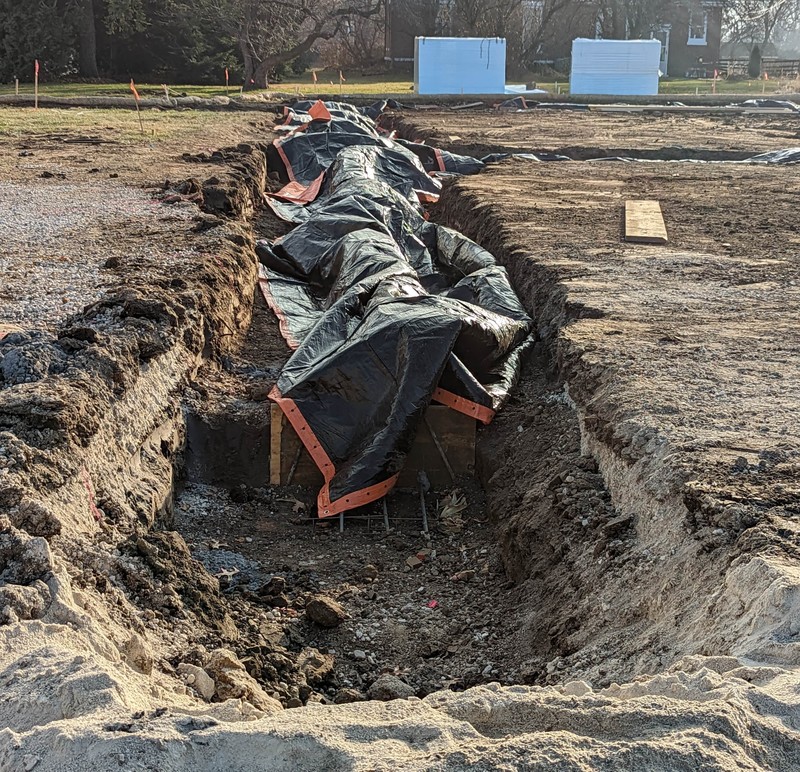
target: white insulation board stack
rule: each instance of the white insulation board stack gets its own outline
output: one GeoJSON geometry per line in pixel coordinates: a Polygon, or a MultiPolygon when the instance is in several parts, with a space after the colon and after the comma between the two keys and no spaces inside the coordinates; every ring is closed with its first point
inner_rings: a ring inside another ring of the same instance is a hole
{"type": "Polygon", "coordinates": [[[505,89],[506,51],[506,40],[501,38],[470,38],[416,37],[415,43],[414,87],[418,94],[452,95],[469,94],[503,94],[505,89]]]}
{"type": "Polygon", "coordinates": [[[570,94],[633,95],[654,95],[658,93],[661,44],[659,40],[611,40],[578,38],[573,40],[570,85],[570,94]]]}

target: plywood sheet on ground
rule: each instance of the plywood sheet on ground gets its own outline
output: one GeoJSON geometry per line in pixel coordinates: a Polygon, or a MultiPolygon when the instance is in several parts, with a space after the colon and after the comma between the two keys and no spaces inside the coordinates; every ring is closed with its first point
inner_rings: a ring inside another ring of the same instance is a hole
{"type": "Polygon", "coordinates": [[[667,240],[667,234],[659,202],[654,200],[627,200],[625,204],[625,241],[654,244],[665,244],[667,240]]]}

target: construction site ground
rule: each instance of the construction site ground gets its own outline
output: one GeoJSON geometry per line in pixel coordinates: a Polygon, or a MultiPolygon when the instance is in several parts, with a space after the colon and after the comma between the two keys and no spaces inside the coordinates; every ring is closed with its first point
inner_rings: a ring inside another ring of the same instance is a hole
{"type": "Polygon", "coordinates": [[[633,155],[668,160],[703,158],[737,160],[759,153],[798,145],[800,130],[796,115],[740,115],[676,113],[600,113],[595,111],[538,109],[523,112],[476,109],[425,110],[395,114],[387,121],[404,136],[479,157],[496,152],[528,153],[557,152],[579,160],[601,156],[633,155]]]}
{"type": "Polygon", "coordinates": [[[390,533],[377,505],[370,520],[314,523],[313,489],[268,487],[269,391],[289,353],[256,286],[253,238],[278,236],[287,227],[261,206],[260,189],[275,187],[258,146],[272,139],[271,121],[253,115],[177,113],[153,137],[136,138],[129,114],[53,111],[53,128],[14,109],[24,128],[0,136],[0,234],[5,238],[0,334],[14,335],[15,350],[0,345],[0,569],[9,589],[0,588],[0,769],[226,769],[787,769],[800,767],[800,577],[799,280],[798,168],[680,161],[733,159],[800,144],[800,122],[787,116],[608,115],[579,112],[409,111],[386,119],[404,136],[465,153],[556,151],[577,159],[631,154],[670,162],[504,160],[477,175],[449,180],[430,216],[462,231],[499,257],[536,324],[538,341],[509,404],[478,436],[477,478],[427,493],[431,529],[423,534],[417,494],[402,491],[389,498],[390,533]],[[659,199],[670,241],[663,246],[625,244],[621,235],[626,199],[659,199]],[[330,627],[318,623],[320,604],[336,617],[330,627]]]}

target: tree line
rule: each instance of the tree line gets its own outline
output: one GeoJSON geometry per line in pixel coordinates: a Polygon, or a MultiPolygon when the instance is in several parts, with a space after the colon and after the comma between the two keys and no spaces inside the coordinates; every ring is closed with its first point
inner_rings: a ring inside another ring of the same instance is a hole
{"type": "MultiPolygon", "coordinates": [[[[521,71],[532,68],[538,60],[568,55],[573,37],[591,35],[611,39],[648,38],[664,24],[673,22],[677,8],[682,5],[702,11],[702,0],[392,0],[404,16],[418,20],[428,35],[449,34],[506,38],[510,66],[521,71]]],[[[756,45],[764,52],[781,46],[792,47],[800,28],[800,0],[721,0],[724,24],[723,34],[726,39],[752,47],[756,45]]]]}
{"type": "MultiPolygon", "coordinates": [[[[400,15],[411,19],[422,34],[449,34],[505,37],[508,41],[509,67],[523,72],[555,48],[567,48],[567,41],[594,28],[605,38],[645,37],[669,16],[673,4],[698,0],[24,0],[0,0],[0,81],[29,80],[34,58],[39,60],[44,75],[53,78],[111,78],[176,83],[221,83],[227,67],[232,83],[258,89],[292,69],[298,72],[322,58],[323,64],[368,66],[384,61],[384,20],[400,15]]],[[[762,52],[800,27],[800,0],[723,0],[727,31],[731,40],[760,45],[762,52]]]]}
{"type": "MultiPolygon", "coordinates": [[[[246,88],[263,88],[270,77],[283,75],[289,67],[302,68],[316,49],[337,38],[356,35],[365,20],[383,20],[383,0],[26,0],[0,0],[0,81],[29,78],[34,58],[39,60],[43,73],[55,78],[86,78],[136,79],[177,83],[221,83],[227,67],[233,83],[240,83],[246,88]]],[[[370,54],[383,57],[382,46],[370,54]]]]}

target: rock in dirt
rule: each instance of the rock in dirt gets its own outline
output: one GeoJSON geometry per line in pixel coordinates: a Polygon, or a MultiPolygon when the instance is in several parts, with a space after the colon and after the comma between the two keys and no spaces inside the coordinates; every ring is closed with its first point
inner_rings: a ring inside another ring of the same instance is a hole
{"type": "Polygon", "coordinates": [[[451,577],[452,582],[453,581],[468,582],[474,578],[476,574],[476,570],[465,570],[458,572],[451,577]]]}
{"type": "Polygon", "coordinates": [[[339,603],[332,599],[321,595],[313,597],[306,605],[306,615],[313,622],[322,627],[329,628],[334,628],[341,624],[347,617],[345,610],[339,603]]]}
{"type": "Polygon", "coordinates": [[[334,665],[334,656],[330,654],[323,654],[315,648],[307,648],[302,651],[298,657],[297,662],[297,668],[304,676],[307,682],[312,685],[317,685],[325,680],[332,674],[334,665]]]}
{"type": "Polygon", "coordinates": [[[210,701],[214,696],[216,687],[214,681],[203,668],[197,666],[189,663],[180,663],[177,668],[178,673],[183,677],[185,682],[205,700],[210,701]]]}
{"type": "Polygon", "coordinates": [[[43,615],[51,600],[49,589],[46,584],[38,580],[28,586],[6,583],[0,586],[0,619],[4,615],[9,619],[38,619],[43,615]]]}
{"type": "Polygon", "coordinates": [[[244,666],[234,653],[226,649],[217,649],[212,651],[206,664],[205,670],[215,680],[217,696],[222,700],[231,699],[244,699],[260,710],[271,713],[282,710],[282,705],[266,693],[253,677],[248,674],[244,666]]]}
{"type": "Polygon", "coordinates": [[[612,519],[606,523],[603,530],[608,537],[615,537],[622,533],[633,524],[633,514],[624,514],[612,519]]]}
{"type": "Polygon", "coordinates": [[[585,681],[577,680],[568,682],[564,687],[564,694],[568,696],[582,696],[592,692],[592,687],[585,681]]]}
{"type": "Polygon", "coordinates": [[[40,502],[30,499],[25,499],[20,503],[17,521],[17,525],[32,535],[45,537],[60,534],[62,528],[62,524],[59,519],[50,509],[40,502]]]}
{"type": "Polygon", "coordinates": [[[343,688],[338,690],[334,698],[334,704],[345,704],[364,701],[366,700],[364,694],[357,690],[352,688],[343,688]]]}
{"type": "Polygon", "coordinates": [[[405,699],[415,696],[415,690],[409,685],[394,675],[388,674],[384,674],[377,679],[369,688],[368,693],[369,698],[374,700],[387,701],[398,699],[405,699]]]}
{"type": "Polygon", "coordinates": [[[136,670],[146,675],[151,674],[153,667],[153,657],[150,649],[142,637],[134,631],[120,652],[127,664],[136,670]]]}
{"type": "Polygon", "coordinates": [[[366,581],[370,582],[374,582],[378,578],[379,572],[376,566],[370,564],[365,566],[362,570],[362,578],[366,581]]]}
{"type": "Polygon", "coordinates": [[[23,767],[26,772],[31,772],[31,770],[35,769],[41,760],[42,759],[38,756],[30,754],[26,754],[23,758],[23,767]]]}
{"type": "Polygon", "coordinates": [[[286,581],[284,577],[276,575],[258,589],[258,594],[264,596],[278,596],[284,594],[286,589],[286,581]]]}

